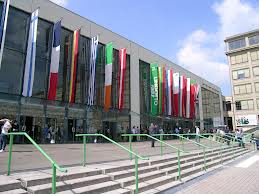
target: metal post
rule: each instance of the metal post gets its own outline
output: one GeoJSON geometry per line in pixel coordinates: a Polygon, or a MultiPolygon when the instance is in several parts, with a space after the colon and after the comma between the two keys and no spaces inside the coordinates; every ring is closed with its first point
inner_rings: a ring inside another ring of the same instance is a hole
{"type": "Polygon", "coordinates": [[[222,144],[220,145],[221,149],[221,164],[223,164],[222,159],[222,155],[223,149],[222,144]]]}
{"type": "Polygon", "coordinates": [[[160,154],[162,157],[163,153],[163,144],[162,146],[163,137],[164,136],[160,135],[160,154]]]}
{"type": "Polygon", "coordinates": [[[56,167],[53,163],[52,166],[52,194],[56,194],[56,167]]]}
{"type": "Polygon", "coordinates": [[[13,134],[11,134],[10,137],[9,148],[8,163],[8,170],[7,175],[9,176],[10,175],[11,167],[12,153],[13,139],[13,134]]]}
{"type": "Polygon", "coordinates": [[[235,154],[234,148],[234,144],[232,143],[233,156],[232,157],[234,161],[234,152],[235,154]]]}
{"type": "Polygon", "coordinates": [[[130,155],[130,160],[132,160],[132,136],[130,134],[129,138],[129,142],[130,152],[131,150],[130,155]]]}
{"type": "Polygon", "coordinates": [[[203,147],[204,161],[204,170],[206,171],[207,170],[206,161],[206,152],[205,147],[203,147]]]}
{"type": "Polygon", "coordinates": [[[84,152],[83,165],[84,166],[86,166],[86,136],[83,136],[83,140],[84,152]]]}
{"type": "Polygon", "coordinates": [[[179,137],[179,139],[181,140],[182,146],[183,151],[184,149],[184,145],[182,136],[179,137]]]}
{"type": "Polygon", "coordinates": [[[135,156],[135,187],[136,185],[135,190],[135,194],[138,194],[139,193],[138,186],[138,180],[139,182],[138,177],[138,158],[139,157],[135,156]]]}
{"type": "Polygon", "coordinates": [[[181,180],[181,173],[180,160],[180,151],[178,148],[177,152],[178,162],[178,180],[182,181],[181,180]]]}

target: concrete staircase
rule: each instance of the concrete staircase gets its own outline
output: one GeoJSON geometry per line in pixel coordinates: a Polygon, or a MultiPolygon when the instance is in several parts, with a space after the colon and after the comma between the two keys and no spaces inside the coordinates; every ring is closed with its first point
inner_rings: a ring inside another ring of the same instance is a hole
{"type": "MultiPolygon", "coordinates": [[[[134,161],[121,161],[119,162],[115,162],[102,164],[90,165],[86,167],[74,167],[68,168],[68,173],[61,173],[57,172],[57,193],[62,194],[88,193],[95,194],[103,193],[108,194],[130,194],[135,192],[135,176],[134,161]]],[[[169,154],[162,156],[157,156],[151,157],[149,161],[139,161],[139,193],[158,193],[179,185],[194,178],[207,173],[204,169],[204,157],[202,151],[195,151],[181,156],[181,181],[178,180],[178,165],[177,156],[174,154],[169,154]]],[[[21,194],[25,193],[34,194],[47,194],[51,193],[51,170],[40,171],[14,174],[10,177],[0,176],[0,193],[15,194],[21,194]]],[[[237,147],[234,148],[234,150],[230,147],[224,147],[222,156],[219,148],[207,151],[206,156],[207,172],[220,167],[222,162],[225,163],[230,161],[234,158],[236,158],[250,152],[250,150],[237,147]]]]}

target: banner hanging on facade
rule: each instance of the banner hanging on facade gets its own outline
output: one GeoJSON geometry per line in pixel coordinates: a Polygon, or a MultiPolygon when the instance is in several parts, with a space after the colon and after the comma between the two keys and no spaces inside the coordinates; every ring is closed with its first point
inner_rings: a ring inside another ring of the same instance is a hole
{"type": "Polygon", "coordinates": [[[178,117],[179,115],[179,73],[174,73],[173,76],[173,113],[175,117],[178,117]]]}
{"type": "Polygon", "coordinates": [[[73,42],[72,59],[71,69],[70,80],[70,90],[69,101],[70,103],[74,103],[75,101],[75,97],[76,79],[77,68],[78,58],[78,49],[79,43],[80,29],[76,30],[75,29],[73,36],[73,42]]]}
{"type": "Polygon", "coordinates": [[[173,111],[172,108],[172,83],[173,83],[172,79],[173,71],[171,70],[167,70],[167,115],[171,116],[173,111]]]}
{"type": "Polygon", "coordinates": [[[53,31],[53,39],[51,55],[50,71],[49,78],[48,98],[48,100],[55,100],[56,98],[56,93],[58,81],[59,62],[60,56],[60,51],[61,33],[61,20],[54,24],[53,31]]]}
{"type": "Polygon", "coordinates": [[[36,46],[37,35],[38,17],[38,9],[31,14],[30,26],[27,46],[26,59],[24,75],[23,90],[22,95],[27,97],[31,97],[32,95],[32,91],[34,79],[35,66],[36,46]]]}
{"type": "Polygon", "coordinates": [[[119,72],[120,70],[119,75],[119,95],[118,104],[118,108],[120,111],[123,107],[124,101],[124,89],[125,81],[126,65],[126,48],[122,48],[124,49],[120,49],[119,54],[119,72]]]}
{"type": "Polygon", "coordinates": [[[186,118],[190,118],[190,94],[191,96],[190,91],[190,78],[187,78],[187,84],[186,89],[187,87],[186,91],[187,89],[186,100],[186,118]]]}
{"type": "Polygon", "coordinates": [[[104,100],[104,110],[107,111],[108,111],[111,105],[111,98],[112,80],[112,71],[113,53],[113,43],[111,42],[106,45],[106,57],[105,74],[105,83],[104,100]]]}
{"type": "Polygon", "coordinates": [[[158,111],[158,91],[159,93],[158,88],[158,65],[156,63],[152,63],[151,65],[150,63],[150,78],[151,100],[151,114],[153,115],[157,115],[158,111]]]}
{"type": "Polygon", "coordinates": [[[236,126],[250,126],[257,125],[258,121],[257,120],[257,115],[236,115],[236,119],[235,117],[236,122],[236,126]]]}
{"type": "Polygon", "coordinates": [[[90,58],[89,75],[88,92],[88,96],[87,103],[90,107],[91,106],[94,104],[95,86],[95,82],[96,66],[97,49],[98,47],[98,36],[91,38],[91,54],[90,58]]]}
{"type": "Polygon", "coordinates": [[[158,96],[159,100],[158,113],[161,114],[162,114],[163,98],[163,74],[162,67],[158,67],[159,83],[159,98],[158,96]]]}

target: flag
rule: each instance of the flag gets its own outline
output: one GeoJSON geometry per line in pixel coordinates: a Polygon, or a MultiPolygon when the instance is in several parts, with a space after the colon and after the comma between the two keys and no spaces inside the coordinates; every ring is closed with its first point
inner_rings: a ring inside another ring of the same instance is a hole
{"type": "Polygon", "coordinates": [[[173,76],[173,113],[175,117],[178,117],[179,115],[179,73],[174,73],[173,76]]]}
{"type": "Polygon", "coordinates": [[[124,101],[124,87],[126,67],[126,48],[122,48],[124,49],[120,49],[119,54],[119,72],[120,70],[119,75],[119,95],[118,104],[118,108],[120,111],[123,107],[124,101]]]}
{"type": "Polygon", "coordinates": [[[31,97],[32,95],[32,91],[34,79],[35,66],[36,46],[37,33],[38,17],[38,9],[31,14],[31,15],[29,34],[27,45],[27,49],[25,66],[24,77],[23,86],[23,90],[22,95],[27,97],[31,97]]]}
{"type": "Polygon", "coordinates": [[[179,102],[180,110],[180,116],[182,117],[186,117],[186,93],[187,93],[186,89],[187,81],[185,76],[180,76],[180,104],[179,102]]]}
{"type": "Polygon", "coordinates": [[[49,81],[48,96],[48,100],[55,100],[56,98],[56,94],[58,79],[59,64],[60,54],[61,33],[61,32],[61,20],[54,24],[53,31],[53,37],[52,48],[51,57],[50,70],[49,81]]]}
{"type": "Polygon", "coordinates": [[[191,96],[190,91],[190,78],[187,78],[187,84],[186,88],[187,92],[186,99],[186,118],[190,118],[190,94],[191,96]]]}
{"type": "Polygon", "coordinates": [[[104,101],[104,110],[107,111],[108,111],[111,105],[111,97],[112,79],[112,71],[113,53],[113,43],[111,42],[106,45],[106,57],[105,74],[105,84],[104,101]]]}
{"type": "Polygon", "coordinates": [[[75,97],[76,79],[77,68],[78,56],[78,49],[79,43],[80,29],[78,29],[74,31],[73,38],[72,58],[71,68],[70,81],[70,88],[69,99],[69,103],[74,103],[75,101],[75,97]]]}
{"type": "Polygon", "coordinates": [[[158,101],[159,99],[158,113],[161,114],[162,114],[163,98],[163,73],[162,69],[163,71],[162,67],[158,67],[159,84],[159,96],[158,101]]]}
{"type": "Polygon", "coordinates": [[[168,116],[172,115],[172,111],[173,113],[172,108],[172,77],[173,71],[171,70],[167,70],[167,115],[170,115],[168,116]]]}
{"type": "Polygon", "coordinates": [[[162,95],[162,114],[166,113],[165,112],[166,98],[166,70],[164,65],[162,68],[162,80],[163,78],[162,86],[163,90],[162,95]]]}
{"type": "Polygon", "coordinates": [[[69,57],[70,43],[69,45],[70,40],[70,36],[69,35],[65,37],[64,53],[64,57],[63,74],[63,82],[62,97],[62,101],[66,101],[67,87],[67,73],[69,61],[69,57]]]}
{"type": "Polygon", "coordinates": [[[3,53],[5,40],[6,30],[7,22],[8,18],[9,8],[10,0],[4,0],[4,4],[3,5],[1,17],[0,32],[0,41],[1,45],[0,50],[0,68],[1,70],[1,65],[3,53]]]}
{"type": "Polygon", "coordinates": [[[94,104],[95,86],[95,82],[96,66],[97,51],[98,45],[98,36],[91,38],[91,51],[90,62],[89,75],[88,92],[88,99],[87,103],[90,107],[91,106],[94,104]]]}
{"type": "Polygon", "coordinates": [[[195,116],[195,100],[196,102],[195,98],[195,94],[196,96],[195,91],[195,84],[194,82],[196,81],[191,80],[190,91],[190,117],[192,120],[195,116]]]}
{"type": "Polygon", "coordinates": [[[158,88],[158,65],[155,63],[151,63],[150,66],[150,84],[151,90],[150,88],[151,94],[151,114],[153,115],[157,115],[158,111],[158,91],[159,93],[158,88]]]}
{"type": "Polygon", "coordinates": [[[125,80],[126,66],[126,53],[127,53],[125,48],[121,49],[120,48],[119,56],[120,60],[119,67],[120,72],[119,73],[119,99],[118,108],[120,111],[123,107],[124,101],[124,84],[125,80]]]}

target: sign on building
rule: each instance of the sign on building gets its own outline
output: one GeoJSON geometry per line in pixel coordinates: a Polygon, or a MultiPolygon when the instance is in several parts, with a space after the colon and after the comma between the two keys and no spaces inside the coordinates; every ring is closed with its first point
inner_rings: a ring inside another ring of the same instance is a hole
{"type": "Polygon", "coordinates": [[[236,126],[246,126],[257,125],[257,115],[237,115],[236,118],[236,126]]]}

